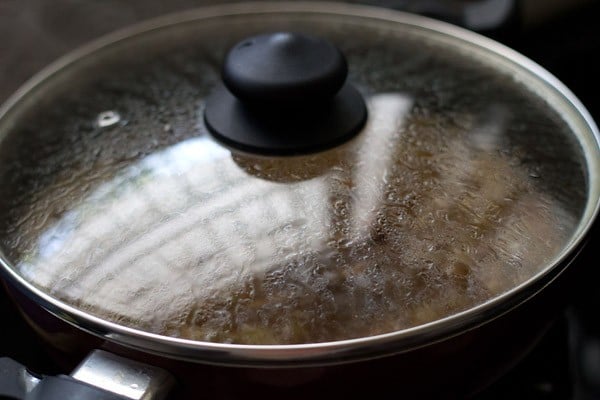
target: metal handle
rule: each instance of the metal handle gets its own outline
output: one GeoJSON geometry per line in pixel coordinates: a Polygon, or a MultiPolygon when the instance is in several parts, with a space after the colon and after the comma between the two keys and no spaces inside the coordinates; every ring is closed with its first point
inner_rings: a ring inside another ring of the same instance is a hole
{"type": "Polygon", "coordinates": [[[0,395],[21,400],[163,400],[172,387],[174,380],[168,372],[162,369],[114,355],[105,351],[95,350],[76,368],[70,376],[63,375],[53,376],[37,376],[29,371],[22,365],[8,358],[0,358],[0,395]]]}

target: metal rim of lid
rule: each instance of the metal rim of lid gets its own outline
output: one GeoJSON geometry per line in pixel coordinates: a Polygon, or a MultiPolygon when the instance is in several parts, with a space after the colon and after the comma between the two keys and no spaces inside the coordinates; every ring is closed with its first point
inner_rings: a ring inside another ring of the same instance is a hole
{"type": "Polygon", "coordinates": [[[499,43],[467,30],[439,21],[398,11],[360,5],[328,3],[290,2],[285,3],[256,2],[205,7],[176,13],[139,23],[96,40],[62,57],[35,75],[0,107],[0,123],[21,107],[27,108],[27,98],[65,68],[94,56],[97,51],[137,37],[175,25],[215,18],[250,15],[287,14],[330,15],[399,24],[422,30],[473,50],[487,55],[522,77],[527,77],[541,90],[553,94],[554,108],[565,110],[570,117],[570,126],[577,125],[583,131],[588,131],[587,136],[578,138],[585,153],[589,186],[586,208],[572,239],[552,263],[539,273],[521,284],[483,304],[445,318],[404,330],[368,337],[331,342],[290,345],[245,345],[202,342],[164,336],[126,327],[89,314],[54,298],[31,284],[18,274],[4,255],[0,253],[0,275],[26,296],[60,319],[84,331],[123,346],[170,358],[215,365],[265,367],[290,367],[340,364],[408,351],[447,339],[486,323],[508,312],[537,294],[561,274],[573,260],[585,242],[586,235],[600,210],[600,183],[595,175],[600,169],[600,133],[590,114],[572,92],[548,71],[521,54],[499,43]]]}

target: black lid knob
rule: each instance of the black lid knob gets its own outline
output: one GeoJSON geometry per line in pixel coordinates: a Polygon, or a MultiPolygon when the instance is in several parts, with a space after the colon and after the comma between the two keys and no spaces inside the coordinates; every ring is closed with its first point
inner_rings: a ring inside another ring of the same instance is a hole
{"type": "Polygon", "coordinates": [[[226,56],[222,72],[223,82],[234,95],[245,102],[257,104],[291,105],[334,97],[345,82],[348,70],[346,60],[340,51],[332,44],[322,39],[297,33],[280,32],[252,37],[241,42],[232,48],[226,56]]]}
{"type": "Polygon", "coordinates": [[[334,45],[322,39],[298,33],[277,32],[248,38],[238,43],[227,54],[222,73],[224,83],[207,99],[204,119],[209,130],[217,139],[232,147],[252,153],[281,155],[302,154],[323,150],[346,141],[359,132],[366,120],[367,112],[362,96],[347,81],[348,67],[344,56],[334,45]]]}

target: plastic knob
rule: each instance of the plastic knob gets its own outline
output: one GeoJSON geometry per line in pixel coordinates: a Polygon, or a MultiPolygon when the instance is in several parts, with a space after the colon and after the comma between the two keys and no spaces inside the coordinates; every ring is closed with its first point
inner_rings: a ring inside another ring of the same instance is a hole
{"type": "Polygon", "coordinates": [[[224,84],[237,98],[250,104],[268,104],[277,106],[307,104],[333,97],[340,90],[346,79],[348,71],[347,63],[341,52],[333,44],[318,38],[296,33],[281,32],[253,37],[243,41],[232,48],[225,59],[222,75],[224,84]]]}
{"type": "Polygon", "coordinates": [[[251,153],[271,155],[286,155],[303,154],[325,150],[348,140],[360,131],[366,121],[367,111],[363,98],[358,91],[347,82],[348,65],[344,56],[338,48],[325,40],[298,33],[278,32],[247,38],[231,48],[225,59],[222,72],[223,83],[207,98],[204,119],[207,127],[214,137],[229,147],[251,153]]]}

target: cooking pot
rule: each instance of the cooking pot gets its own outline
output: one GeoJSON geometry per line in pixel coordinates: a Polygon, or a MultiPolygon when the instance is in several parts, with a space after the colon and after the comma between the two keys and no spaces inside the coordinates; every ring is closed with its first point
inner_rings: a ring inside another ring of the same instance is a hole
{"type": "Polygon", "coordinates": [[[13,362],[4,364],[16,384],[8,395],[31,398],[160,398],[176,381],[182,397],[237,398],[254,390],[264,397],[331,396],[398,392],[406,395],[460,397],[480,389],[523,353],[544,328],[577,265],[573,264],[599,208],[599,135],[593,120],[572,93],[541,67],[504,46],[467,31],[423,17],[366,7],[317,3],[259,3],[206,8],[162,18],[107,37],[66,56],[36,76],[3,106],[0,116],[0,238],[3,280],[31,325],[58,350],[77,355],[99,347],[68,376],[35,377],[13,362]]]}

